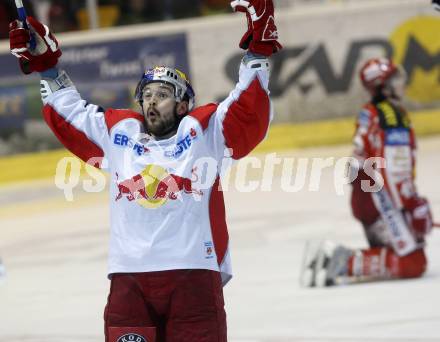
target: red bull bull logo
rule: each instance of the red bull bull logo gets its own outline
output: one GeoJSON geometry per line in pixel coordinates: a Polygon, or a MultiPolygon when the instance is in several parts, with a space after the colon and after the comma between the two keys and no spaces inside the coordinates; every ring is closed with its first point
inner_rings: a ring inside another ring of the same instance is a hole
{"type": "MultiPolygon", "coordinates": [[[[120,201],[124,196],[129,202],[134,201],[143,206],[149,208],[156,208],[162,206],[169,200],[175,200],[179,199],[179,195],[186,194],[193,194],[199,196],[203,195],[202,191],[193,188],[193,183],[192,179],[183,177],[173,174],[168,173],[164,168],[156,165],[149,165],[139,174],[135,175],[128,179],[119,181],[119,175],[116,173],[117,179],[116,183],[118,190],[115,201],[120,201]]],[[[193,176],[195,176],[197,182],[197,175],[193,169],[193,176]]]]}
{"type": "Polygon", "coordinates": [[[171,174],[170,174],[159,182],[155,196],[155,198],[168,198],[172,200],[177,200],[177,194],[183,191],[184,193],[189,194],[193,194],[202,195],[202,192],[198,190],[192,188],[192,183],[191,179],[186,178],[171,174]]]}
{"type": "MultiPolygon", "coordinates": [[[[145,183],[142,175],[138,174],[129,179],[121,181],[122,182],[117,182],[117,185],[119,192],[115,200],[119,201],[124,195],[130,202],[139,198],[147,198],[145,190],[145,183]]],[[[118,180],[119,177],[118,174],[116,174],[118,180]]]]}

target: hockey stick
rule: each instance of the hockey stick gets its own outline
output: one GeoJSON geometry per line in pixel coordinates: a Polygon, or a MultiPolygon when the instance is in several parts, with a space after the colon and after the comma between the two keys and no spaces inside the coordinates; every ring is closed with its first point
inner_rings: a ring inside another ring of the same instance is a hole
{"type": "MultiPolygon", "coordinates": [[[[22,2],[22,0],[15,0],[15,4],[17,9],[19,20],[23,23],[23,27],[27,30],[29,30],[29,27],[26,20],[27,14],[22,2]]],[[[33,51],[35,49],[36,45],[35,37],[31,32],[30,39],[30,47],[33,51]]]]}

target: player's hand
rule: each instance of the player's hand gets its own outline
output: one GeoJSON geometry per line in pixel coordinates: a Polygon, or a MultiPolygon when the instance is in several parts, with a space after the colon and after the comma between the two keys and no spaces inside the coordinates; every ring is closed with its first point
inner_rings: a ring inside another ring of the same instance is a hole
{"type": "Polygon", "coordinates": [[[432,215],[429,203],[426,198],[422,197],[414,196],[409,202],[405,209],[409,214],[410,218],[410,222],[412,226],[417,237],[423,238],[426,235],[430,233],[433,227],[433,222],[432,215]]]}
{"type": "Polygon", "coordinates": [[[18,58],[21,69],[25,74],[29,74],[33,72],[42,72],[54,67],[57,63],[61,53],[58,42],[46,25],[44,25],[32,17],[27,17],[27,21],[29,28],[29,30],[24,29],[22,23],[17,20],[10,23],[9,28],[10,49],[12,54],[18,58]],[[35,37],[36,47],[32,51],[30,48],[30,30],[35,37]]]}
{"type": "Polygon", "coordinates": [[[440,0],[432,0],[432,5],[434,8],[435,9],[438,11],[440,11],[440,0]]]}
{"type": "Polygon", "coordinates": [[[281,45],[278,41],[278,33],[274,18],[274,9],[273,0],[235,0],[231,2],[231,7],[236,11],[242,12],[246,13],[248,29],[242,38],[239,45],[243,49],[249,49],[251,52],[267,56],[271,55],[282,49],[281,45]]]}

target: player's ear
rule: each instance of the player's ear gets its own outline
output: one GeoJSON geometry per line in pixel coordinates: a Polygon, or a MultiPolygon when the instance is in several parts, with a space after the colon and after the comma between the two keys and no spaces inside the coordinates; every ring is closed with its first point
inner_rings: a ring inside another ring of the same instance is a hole
{"type": "Polygon", "coordinates": [[[177,115],[181,116],[186,114],[188,113],[189,105],[187,101],[180,101],[182,102],[178,102],[176,106],[176,111],[177,115]]]}

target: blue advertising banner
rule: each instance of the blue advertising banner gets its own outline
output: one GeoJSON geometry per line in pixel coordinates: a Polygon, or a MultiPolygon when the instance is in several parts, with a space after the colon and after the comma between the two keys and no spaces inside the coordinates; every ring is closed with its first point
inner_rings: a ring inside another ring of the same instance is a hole
{"type": "MultiPolygon", "coordinates": [[[[94,83],[114,81],[134,81],[139,79],[145,68],[157,65],[165,65],[174,66],[189,73],[187,46],[185,33],[152,37],[145,37],[133,39],[116,40],[111,42],[80,44],[63,47],[61,41],[61,46],[63,54],[59,62],[60,67],[66,70],[75,82],[86,83],[94,83]]],[[[0,84],[14,80],[22,83],[24,77],[19,70],[16,58],[9,54],[2,54],[0,58],[0,84]]]]}
{"type": "MultiPolygon", "coordinates": [[[[61,46],[63,54],[58,65],[67,72],[85,100],[107,108],[129,108],[133,103],[135,86],[146,68],[158,65],[165,65],[177,67],[188,74],[190,73],[186,37],[184,33],[177,34],[116,40],[98,43],[88,43],[65,46],[61,46]]],[[[0,134],[3,135],[3,128],[14,129],[22,129],[24,117],[40,118],[41,102],[38,98],[38,75],[24,76],[19,69],[17,59],[9,54],[0,54],[0,134]]]]}
{"type": "Polygon", "coordinates": [[[70,46],[63,49],[63,55],[60,61],[60,67],[66,70],[76,82],[85,83],[89,83],[119,81],[137,81],[141,76],[145,68],[157,65],[163,65],[174,66],[189,73],[188,57],[185,34],[172,35],[125,40],[96,44],[90,44],[78,46],[70,46]]]}
{"type": "Polygon", "coordinates": [[[10,87],[8,88],[0,88],[0,132],[3,134],[7,134],[12,132],[21,131],[23,130],[26,110],[26,91],[25,87],[10,87]]]}

